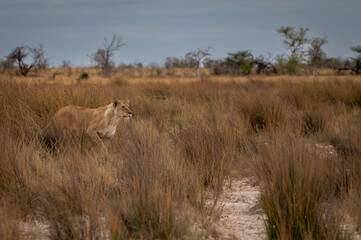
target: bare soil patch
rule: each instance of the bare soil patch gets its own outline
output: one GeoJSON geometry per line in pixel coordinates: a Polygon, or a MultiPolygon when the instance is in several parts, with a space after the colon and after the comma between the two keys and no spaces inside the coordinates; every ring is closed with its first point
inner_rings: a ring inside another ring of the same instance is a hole
{"type": "Polygon", "coordinates": [[[235,179],[228,183],[224,184],[222,195],[220,196],[219,203],[224,207],[219,221],[218,231],[222,234],[221,239],[266,239],[266,231],[264,223],[265,216],[261,207],[260,200],[260,191],[259,186],[257,186],[252,178],[235,179]]]}

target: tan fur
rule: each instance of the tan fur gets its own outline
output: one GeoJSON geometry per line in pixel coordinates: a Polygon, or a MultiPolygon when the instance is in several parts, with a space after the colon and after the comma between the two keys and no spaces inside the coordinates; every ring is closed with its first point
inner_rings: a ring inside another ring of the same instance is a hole
{"type": "Polygon", "coordinates": [[[129,101],[121,100],[116,100],[105,106],[94,109],[76,106],[66,106],[57,111],[53,119],[52,124],[57,133],[63,135],[74,135],[81,137],[84,133],[88,135],[94,143],[104,148],[106,148],[111,139],[115,134],[118,123],[121,118],[126,119],[130,119],[132,116],[132,111],[129,105],[129,101]]]}

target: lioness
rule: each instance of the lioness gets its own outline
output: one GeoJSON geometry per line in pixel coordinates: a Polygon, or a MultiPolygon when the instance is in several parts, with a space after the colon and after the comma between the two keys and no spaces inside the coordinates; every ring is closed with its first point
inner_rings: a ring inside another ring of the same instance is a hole
{"type": "Polygon", "coordinates": [[[121,118],[126,119],[130,119],[132,116],[132,111],[128,100],[114,100],[113,102],[105,106],[94,109],[76,106],[66,106],[57,111],[51,123],[47,127],[47,136],[44,142],[49,146],[54,144],[54,138],[69,136],[74,136],[81,137],[84,133],[88,135],[94,143],[105,149],[108,144],[109,144],[110,140],[115,134],[118,123],[121,118]]]}

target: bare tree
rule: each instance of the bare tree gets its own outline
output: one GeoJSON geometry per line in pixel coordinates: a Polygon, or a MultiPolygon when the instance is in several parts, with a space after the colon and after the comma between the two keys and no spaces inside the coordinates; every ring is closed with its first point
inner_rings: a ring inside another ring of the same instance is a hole
{"type": "Polygon", "coordinates": [[[182,68],[193,67],[194,63],[193,59],[188,59],[180,57],[181,58],[173,57],[167,57],[164,64],[164,67],[168,69],[175,68],[182,68]]]}
{"type": "Polygon", "coordinates": [[[72,75],[72,66],[73,66],[71,62],[68,60],[63,60],[60,66],[61,68],[67,71],[67,75],[70,76],[72,75]]]}
{"type": "Polygon", "coordinates": [[[307,54],[309,58],[309,65],[313,66],[314,67],[321,67],[322,65],[322,63],[326,56],[325,52],[322,49],[323,46],[328,42],[326,38],[313,38],[307,52],[307,54]]]}
{"type": "Polygon", "coordinates": [[[26,76],[30,70],[38,64],[42,62],[47,61],[45,57],[44,56],[44,50],[43,45],[39,44],[39,46],[35,46],[31,47],[27,46],[22,46],[14,48],[11,53],[7,56],[7,59],[17,61],[19,68],[20,71],[23,76],[26,76]],[[30,63],[26,63],[25,60],[26,60],[29,55],[31,59],[30,63]]]}
{"type": "Polygon", "coordinates": [[[196,71],[196,77],[198,77],[198,70],[200,66],[201,61],[207,56],[210,56],[210,51],[214,49],[210,47],[206,47],[208,48],[199,48],[196,50],[191,51],[186,54],[185,57],[187,61],[187,62],[191,62],[196,71]]]}
{"type": "Polygon", "coordinates": [[[91,54],[90,58],[95,62],[98,67],[101,67],[103,75],[108,75],[112,67],[114,67],[114,62],[112,59],[116,51],[119,51],[121,47],[125,45],[122,41],[121,37],[114,34],[109,42],[108,38],[104,38],[103,48],[98,48],[98,49],[95,53],[91,54]]]}
{"type": "Polygon", "coordinates": [[[43,55],[41,56],[40,57],[35,67],[37,68],[35,69],[45,69],[49,68],[49,60],[47,57],[46,59],[44,55],[43,55]]]}
{"type": "Polygon", "coordinates": [[[67,68],[71,68],[72,66],[72,65],[71,61],[67,60],[63,60],[60,66],[60,68],[67,69],[67,68]]]}
{"type": "Polygon", "coordinates": [[[160,64],[154,61],[155,62],[151,62],[148,66],[151,70],[151,76],[155,76],[153,74],[155,71],[156,75],[157,76],[161,76],[162,72],[162,68],[161,68],[160,64]]]}
{"type": "Polygon", "coordinates": [[[337,70],[337,74],[340,75],[349,73],[350,75],[353,71],[354,72],[356,73],[356,69],[354,67],[354,63],[356,62],[350,61],[354,59],[349,59],[345,58],[347,59],[340,59],[340,66],[339,64],[336,68],[337,70]]]}

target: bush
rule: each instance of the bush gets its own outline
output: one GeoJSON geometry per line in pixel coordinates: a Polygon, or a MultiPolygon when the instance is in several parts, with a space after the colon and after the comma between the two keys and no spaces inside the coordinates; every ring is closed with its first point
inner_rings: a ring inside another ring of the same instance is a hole
{"type": "Polygon", "coordinates": [[[86,72],[82,72],[79,77],[80,80],[87,80],[89,78],[89,74],[86,72]]]}
{"type": "Polygon", "coordinates": [[[204,64],[206,67],[213,68],[214,70],[214,74],[217,75],[247,75],[251,74],[254,63],[253,55],[248,51],[238,51],[234,53],[228,53],[228,57],[223,60],[218,60],[206,59],[204,64]]]}
{"type": "Polygon", "coordinates": [[[286,74],[294,74],[298,73],[299,69],[299,62],[296,56],[291,56],[288,58],[283,57],[285,56],[277,56],[276,60],[277,62],[276,67],[278,72],[286,74]]]}

